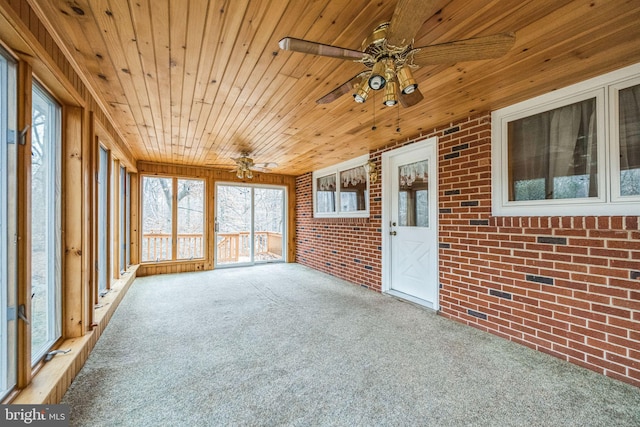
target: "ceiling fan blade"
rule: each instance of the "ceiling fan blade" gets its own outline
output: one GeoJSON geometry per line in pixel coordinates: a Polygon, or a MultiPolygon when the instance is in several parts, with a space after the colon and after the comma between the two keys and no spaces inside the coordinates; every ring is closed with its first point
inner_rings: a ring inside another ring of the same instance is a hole
{"type": "Polygon", "coordinates": [[[272,172],[271,171],[271,169],[269,168],[257,166],[255,166],[255,165],[249,168],[253,171],[261,172],[266,173],[272,172]]]}
{"type": "Polygon", "coordinates": [[[278,167],[278,164],[275,162],[264,162],[262,163],[257,163],[253,165],[256,167],[267,169],[278,167]]]}
{"type": "Polygon", "coordinates": [[[321,98],[316,101],[316,103],[321,104],[325,104],[330,103],[334,101],[343,95],[352,91],[361,78],[369,72],[367,71],[363,71],[332,91],[325,95],[321,98]]]}
{"type": "Polygon", "coordinates": [[[512,33],[504,33],[495,35],[487,36],[416,48],[409,54],[413,56],[413,63],[420,66],[429,65],[498,58],[506,54],[515,43],[515,35],[512,33]]]}
{"type": "Polygon", "coordinates": [[[395,47],[405,47],[412,44],[417,33],[426,20],[436,13],[437,9],[437,0],[399,0],[393,14],[386,37],[387,45],[395,47]]]}
{"type": "Polygon", "coordinates": [[[423,95],[417,87],[412,93],[406,94],[400,93],[399,100],[400,104],[405,108],[410,107],[418,103],[424,99],[423,95]]]}
{"type": "Polygon", "coordinates": [[[280,49],[315,55],[324,56],[347,60],[353,60],[355,61],[364,59],[368,54],[358,51],[335,46],[318,43],[290,37],[285,37],[279,41],[279,45],[280,49]]]}

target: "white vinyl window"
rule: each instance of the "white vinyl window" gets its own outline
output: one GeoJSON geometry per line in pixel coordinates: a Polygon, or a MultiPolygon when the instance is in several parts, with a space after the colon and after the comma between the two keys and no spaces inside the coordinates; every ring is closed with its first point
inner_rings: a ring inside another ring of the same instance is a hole
{"type": "Polygon", "coordinates": [[[313,182],[313,195],[314,217],[369,217],[369,177],[367,168],[368,154],[352,160],[327,168],[313,172],[312,176],[313,182]]]}
{"type": "Polygon", "coordinates": [[[125,262],[127,268],[131,265],[131,200],[131,173],[127,171],[126,178],[126,184],[125,207],[125,237],[126,257],[125,262]]]}
{"type": "Polygon", "coordinates": [[[610,87],[610,95],[611,129],[612,141],[619,142],[613,145],[612,177],[613,201],[640,200],[640,76],[620,83],[610,87]]]}
{"type": "Polygon", "coordinates": [[[492,113],[493,215],[627,215],[640,209],[640,63],[497,111],[492,113]]]}
{"type": "Polygon", "coordinates": [[[108,287],[110,288],[112,283],[119,278],[119,259],[117,259],[117,244],[118,242],[119,230],[116,226],[119,213],[117,208],[120,195],[117,191],[119,180],[119,173],[118,160],[110,156],[109,185],[109,225],[108,229],[109,243],[109,282],[108,287]]]}
{"type": "Polygon", "coordinates": [[[119,207],[119,229],[120,258],[119,269],[122,275],[127,269],[126,261],[127,257],[127,247],[125,234],[126,232],[126,221],[125,217],[126,213],[126,205],[128,188],[126,185],[126,168],[121,166],[120,169],[120,179],[119,190],[120,194],[119,207]]]}
{"type": "Polygon", "coordinates": [[[109,152],[101,146],[99,148],[98,172],[97,176],[98,180],[98,214],[97,218],[98,226],[98,262],[97,266],[98,282],[98,291],[101,296],[105,295],[108,290],[109,275],[108,270],[108,223],[107,219],[109,186],[108,185],[108,172],[109,152]]]}
{"type": "Polygon", "coordinates": [[[0,401],[4,398],[16,384],[17,352],[17,254],[16,246],[17,214],[16,170],[17,162],[17,105],[16,64],[0,47],[0,230],[2,230],[0,241],[0,314],[0,381],[0,401]]]}
{"type": "Polygon", "coordinates": [[[32,363],[37,363],[61,335],[61,263],[60,249],[61,245],[60,192],[61,108],[40,85],[34,83],[32,104],[33,114],[32,124],[31,203],[32,208],[31,219],[31,274],[32,296],[31,305],[32,363]]]}

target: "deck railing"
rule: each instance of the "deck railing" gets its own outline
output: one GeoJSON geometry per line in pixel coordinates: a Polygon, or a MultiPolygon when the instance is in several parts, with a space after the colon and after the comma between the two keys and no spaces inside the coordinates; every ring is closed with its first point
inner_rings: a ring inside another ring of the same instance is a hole
{"type": "MultiPolygon", "coordinates": [[[[239,262],[241,258],[249,258],[250,254],[250,232],[236,232],[234,233],[217,233],[217,264],[226,263],[239,262]]],[[[282,234],[276,232],[258,231],[253,233],[255,238],[254,255],[255,260],[265,260],[282,258],[282,234]]]]}
{"type": "MultiPolygon", "coordinates": [[[[242,258],[248,258],[250,254],[250,232],[217,233],[217,263],[224,263],[238,262],[242,258]]],[[[171,248],[172,242],[170,233],[148,233],[142,235],[142,261],[147,262],[171,260],[171,248]]],[[[255,243],[254,254],[255,260],[265,260],[282,258],[282,234],[277,232],[259,231],[254,233],[255,243]]],[[[199,233],[183,233],[177,235],[177,260],[185,260],[203,258],[204,250],[203,246],[204,236],[199,233]]]]}
{"type": "MultiPolygon", "coordinates": [[[[170,233],[149,233],[142,236],[142,261],[156,261],[171,260],[171,248],[172,242],[170,233]]],[[[203,258],[203,234],[199,233],[183,233],[177,235],[177,259],[181,260],[185,260],[203,258]]]]}

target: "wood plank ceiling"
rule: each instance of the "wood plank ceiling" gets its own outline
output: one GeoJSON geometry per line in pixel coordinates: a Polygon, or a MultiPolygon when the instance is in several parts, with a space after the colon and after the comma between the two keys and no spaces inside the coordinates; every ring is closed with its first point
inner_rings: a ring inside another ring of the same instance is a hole
{"type": "Polygon", "coordinates": [[[411,108],[383,107],[381,94],[363,104],[356,104],[348,93],[331,104],[318,105],[315,101],[364,69],[359,63],[278,50],[278,41],[286,35],[357,50],[376,25],[391,18],[397,1],[339,0],[28,0],[68,49],[88,84],[96,91],[137,159],[155,162],[210,166],[228,165],[244,150],[249,151],[256,162],[278,162],[274,172],[297,175],[357,156],[393,141],[406,139],[474,113],[498,108],[640,61],[640,0],[438,0],[438,12],[422,24],[413,46],[422,46],[495,33],[515,32],[516,44],[503,58],[419,68],[414,74],[425,99],[411,108]],[[374,112],[377,130],[372,131],[374,112]]]}

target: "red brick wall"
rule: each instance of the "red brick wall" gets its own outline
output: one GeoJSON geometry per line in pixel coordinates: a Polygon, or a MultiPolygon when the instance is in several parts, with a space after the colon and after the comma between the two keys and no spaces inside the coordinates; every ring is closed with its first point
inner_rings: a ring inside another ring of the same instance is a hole
{"type": "Polygon", "coordinates": [[[370,218],[313,219],[312,186],[312,177],[310,173],[297,178],[296,185],[296,262],[380,292],[381,286],[381,188],[380,181],[370,187],[370,218]]]}
{"type": "MultiPolygon", "coordinates": [[[[445,316],[640,387],[640,220],[639,216],[589,217],[491,217],[491,147],[490,114],[484,114],[438,129],[425,136],[439,136],[439,264],[441,314],[445,316]]],[[[297,261],[303,264],[379,291],[381,287],[381,215],[380,181],[371,189],[371,218],[355,220],[312,219],[311,173],[298,178],[296,187],[297,209],[297,261]]],[[[404,144],[397,143],[370,154],[380,167],[381,153],[404,144]]]]}
{"type": "Polygon", "coordinates": [[[458,124],[462,130],[440,139],[439,223],[441,292],[440,299],[442,314],[607,375],[640,385],[640,236],[638,216],[616,217],[491,217],[490,136],[490,115],[479,118],[484,127],[480,132],[464,135],[469,123],[458,124]]]}

